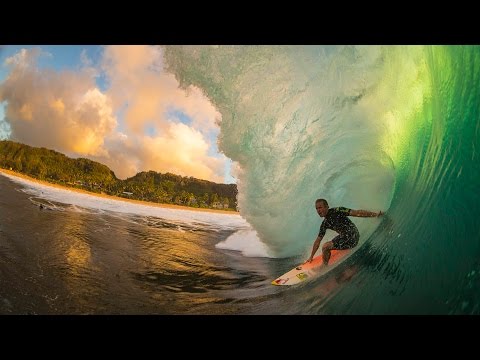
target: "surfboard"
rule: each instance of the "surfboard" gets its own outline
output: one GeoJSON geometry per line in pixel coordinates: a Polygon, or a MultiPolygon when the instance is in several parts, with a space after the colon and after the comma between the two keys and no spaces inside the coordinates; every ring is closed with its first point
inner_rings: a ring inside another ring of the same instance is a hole
{"type": "Polygon", "coordinates": [[[315,257],[314,258],[311,263],[307,263],[301,264],[271,282],[272,285],[287,286],[291,285],[295,285],[305,281],[318,274],[322,271],[338,262],[343,258],[350,253],[350,249],[346,250],[332,250],[330,259],[327,268],[323,263],[323,259],[321,254],[315,257]]]}

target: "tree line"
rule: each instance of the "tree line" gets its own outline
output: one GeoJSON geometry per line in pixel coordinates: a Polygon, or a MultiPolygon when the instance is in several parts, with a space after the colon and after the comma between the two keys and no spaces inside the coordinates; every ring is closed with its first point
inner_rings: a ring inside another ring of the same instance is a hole
{"type": "Polygon", "coordinates": [[[124,180],[118,179],[113,172],[106,165],[84,158],[73,159],[53,150],[35,147],[3,139],[0,143],[0,167],[22,173],[37,179],[66,186],[80,188],[93,192],[133,199],[168,204],[174,204],[199,208],[213,208],[231,210],[237,210],[237,186],[233,184],[220,184],[192,177],[185,177],[169,173],[164,174],[153,171],[141,172],[124,180]]]}

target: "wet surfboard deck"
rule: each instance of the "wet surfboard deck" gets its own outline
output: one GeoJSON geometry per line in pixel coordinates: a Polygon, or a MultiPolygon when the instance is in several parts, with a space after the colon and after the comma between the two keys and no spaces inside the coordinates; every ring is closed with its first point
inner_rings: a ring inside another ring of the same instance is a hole
{"type": "MultiPolygon", "coordinates": [[[[322,272],[322,270],[326,270],[326,266],[323,264],[323,260],[322,255],[318,255],[313,259],[311,263],[307,263],[301,264],[274,280],[270,283],[273,285],[285,286],[296,285],[305,281],[322,272]]],[[[351,250],[350,249],[346,250],[332,250],[330,259],[327,268],[335,264],[349,254],[351,250]]]]}

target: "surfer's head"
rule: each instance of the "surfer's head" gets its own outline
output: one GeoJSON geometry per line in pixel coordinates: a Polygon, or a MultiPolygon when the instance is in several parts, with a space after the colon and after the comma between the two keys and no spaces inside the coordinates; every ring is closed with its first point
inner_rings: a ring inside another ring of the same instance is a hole
{"type": "Polygon", "coordinates": [[[317,199],[315,203],[316,210],[320,217],[325,217],[326,213],[327,214],[329,207],[328,202],[324,199],[317,199]]]}

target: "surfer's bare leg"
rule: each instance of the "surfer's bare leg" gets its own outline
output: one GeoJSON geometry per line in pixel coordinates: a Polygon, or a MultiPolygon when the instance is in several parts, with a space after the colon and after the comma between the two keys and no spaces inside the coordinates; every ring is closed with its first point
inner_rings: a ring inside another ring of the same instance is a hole
{"type": "Polygon", "coordinates": [[[331,255],[331,250],[332,250],[334,246],[332,241],[329,241],[325,243],[324,244],[322,247],[322,251],[323,261],[324,265],[328,265],[329,260],[331,255]]]}

